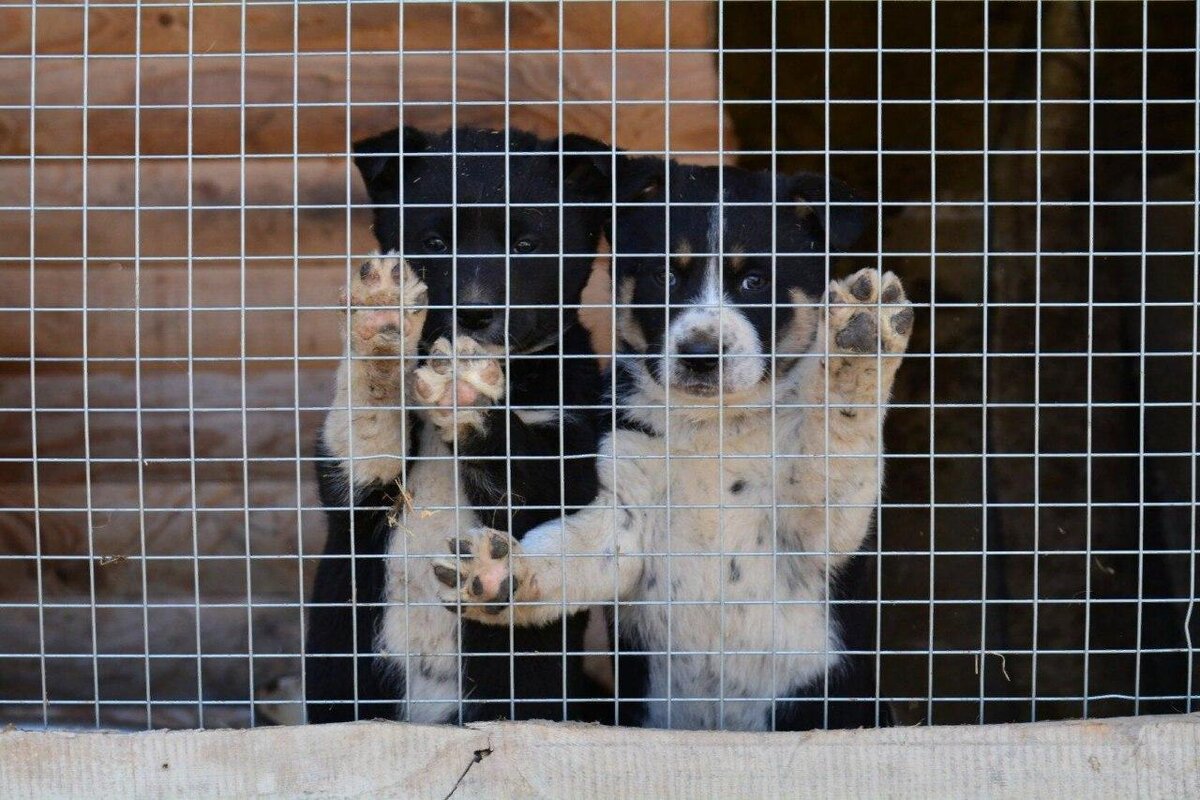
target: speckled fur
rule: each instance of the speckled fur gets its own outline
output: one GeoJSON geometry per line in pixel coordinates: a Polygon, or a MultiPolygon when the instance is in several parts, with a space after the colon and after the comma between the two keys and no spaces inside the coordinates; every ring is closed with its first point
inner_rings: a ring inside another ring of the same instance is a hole
{"type": "MultiPolygon", "coordinates": [[[[649,703],[645,723],[655,727],[758,730],[770,727],[770,698],[788,698],[838,666],[841,634],[828,614],[826,588],[865,539],[878,494],[881,420],[911,330],[912,312],[894,275],[865,270],[829,286],[829,306],[797,311],[789,330],[780,332],[777,353],[806,340],[810,347],[774,380],[774,409],[745,407],[771,403],[772,380],[722,400],[684,396],[672,389],[668,416],[663,389],[640,363],[629,367],[635,389],[621,401],[642,430],[621,430],[605,440],[598,468],[603,489],[595,503],[573,517],[538,526],[519,543],[508,542],[513,558],[491,559],[486,542],[500,533],[477,531],[459,596],[443,588],[443,597],[476,602],[504,597],[510,562],[517,585],[512,613],[518,623],[536,624],[556,617],[564,609],[618,598],[639,603],[621,607],[622,635],[641,643],[649,660],[649,698],[726,698],[722,701],[683,699],[649,703]],[[880,280],[889,306],[877,306],[880,280]],[[483,597],[468,590],[479,576],[483,597]]],[[[476,604],[463,613],[482,622],[498,618],[476,604]]]]}

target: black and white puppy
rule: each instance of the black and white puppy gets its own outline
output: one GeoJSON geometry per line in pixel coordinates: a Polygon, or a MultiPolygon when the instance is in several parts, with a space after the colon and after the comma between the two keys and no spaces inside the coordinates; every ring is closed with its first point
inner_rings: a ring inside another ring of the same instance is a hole
{"type": "Polygon", "coordinates": [[[881,421],[914,316],[897,277],[870,268],[828,283],[827,253],[848,248],[862,232],[863,216],[844,185],[813,174],[789,176],[632,159],[618,173],[617,196],[635,201],[616,213],[614,238],[622,354],[616,378],[620,429],[602,441],[597,501],[575,515],[539,526],[518,543],[498,531],[480,530],[454,545],[455,556],[436,565],[444,600],[463,604],[463,616],[487,622],[496,604],[507,602],[518,622],[541,624],[574,607],[618,599],[620,648],[641,651],[643,668],[619,673],[618,697],[636,703],[639,723],[655,727],[760,730],[875,724],[874,702],[844,709],[837,699],[845,650],[841,608],[829,602],[868,534],[878,493],[881,421]]]}
{"type": "Polygon", "coordinates": [[[598,697],[601,690],[582,671],[580,653],[587,614],[523,630],[458,621],[442,609],[427,559],[444,551],[447,534],[484,523],[520,538],[533,526],[591,502],[597,491],[595,460],[600,430],[595,409],[603,395],[601,369],[577,308],[610,215],[612,148],[576,134],[549,141],[521,131],[456,130],[434,135],[406,127],[358,142],[354,159],[373,203],[374,232],[384,256],[364,264],[351,290],[356,304],[368,306],[351,312],[349,358],[339,374],[338,396],[322,430],[320,480],[331,529],[315,583],[308,638],[307,703],[310,722],[385,717],[430,722],[508,718],[589,719],[612,704],[567,704],[573,698],[598,697]],[[345,655],[366,652],[357,667],[345,655]],[[381,319],[380,303],[393,315],[381,319]]]}

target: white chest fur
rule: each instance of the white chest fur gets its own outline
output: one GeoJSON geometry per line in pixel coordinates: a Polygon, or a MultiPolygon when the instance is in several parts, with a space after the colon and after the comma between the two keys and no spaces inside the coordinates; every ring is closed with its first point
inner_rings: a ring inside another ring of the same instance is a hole
{"type": "Polygon", "coordinates": [[[622,622],[638,641],[652,642],[651,696],[681,698],[678,703],[650,704],[651,724],[679,727],[761,728],[773,697],[785,696],[823,673],[837,659],[838,633],[825,604],[829,564],[823,524],[812,525],[824,510],[821,498],[807,497],[795,473],[810,471],[812,458],[795,454],[794,433],[802,413],[756,410],[699,424],[672,420],[669,438],[621,431],[610,445],[617,463],[617,503],[636,506],[626,518],[645,552],[638,604],[622,607],[622,622]],[[621,477],[634,462],[638,473],[664,476],[656,492],[643,479],[633,491],[621,477]],[[725,697],[727,702],[681,699],[725,697]]]}

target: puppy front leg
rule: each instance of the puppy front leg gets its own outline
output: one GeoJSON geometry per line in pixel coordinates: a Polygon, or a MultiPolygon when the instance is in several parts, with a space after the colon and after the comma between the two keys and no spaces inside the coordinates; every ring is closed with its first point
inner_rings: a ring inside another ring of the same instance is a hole
{"type": "Polygon", "coordinates": [[[396,257],[373,257],[351,276],[349,320],[341,324],[346,355],[337,372],[337,389],[317,444],[319,492],[329,527],[309,599],[306,657],[308,718],[310,722],[337,722],[390,714],[392,694],[377,673],[373,647],[384,598],[384,557],[390,536],[389,512],[400,492],[397,483],[407,450],[410,423],[403,409],[400,377],[406,368],[405,359],[414,355],[426,314],[426,288],[411,269],[396,257]]]}
{"type": "Polygon", "coordinates": [[[795,418],[797,424],[782,428],[795,440],[776,443],[779,450],[792,456],[786,474],[795,507],[788,509],[789,529],[800,532],[805,550],[822,553],[829,544],[831,568],[836,568],[858,549],[866,535],[871,514],[880,489],[878,460],[883,456],[880,427],[896,374],[911,335],[913,312],[896,275],[865,268],[846,279],[831,282],[819,332],[799,383],[799,401],[804,407],[795,418]]]}
{"type": "Polygon", "coordinates": [[[379,628],[376,647],[394,676],[394,683],[403,687],[402,718],[410,722],[437,723],[456,721],[461,708],[459,701],[462,694],[459,620],[445,612],[438,601],[439,585],[430,573],[430,558],[443,552],[442,536],[434,534],[430,519],[416,524],[410,530],[402,525],[397,529],[387,561],[387,602],[379,628]]]}
{"type": "Polygon", "coordinates": [[[434,562],[434,574],[443,587],[440,598],[471,619],[490,624],[541,625],[590,605],[630,598],[636,590],[656,531],[662,530],[666,520],[659,506],[665,490],[664,448],[662,440],[635,431],[621,430],[602,441],[595,469],[600,488],[594,501],[573,515],[550,521],[528,531],[519,543],[505,533],[486,529],[473,532],[471,536],[449,540],[454,557],[434,562]]]}
{"type": "Polygon", "coordinates": [[[403,260],[391,256],[370,258],[355,274],[349,290],[349,326],[343,326],[347,354],[337,373],[335,397],[322,429],[322,447],[355,488],[392,485],[401,472],[406,453],[409,428],[401,386],[412,379],[413,362],[427,313],[427,287],[403,260]]]}
{"type": "Polygon", "coordinates": [[[596,465],[602,488],[593,502],[573,515],[542,524],[528,532],[520,542],[499,531],[480,529],[468,536],[449,540],[453,557],[434,561],[434,574],[443,586],[440,596],[447,605],[462,609],[463,616],[490,624],[541,625],[590,605],[629,598],[638,586],[654,524],[659,523],[658,512],[647,510],[661,492],[664,471],[655,459],[617,460],[617,475],[611,475],[612,462],[603,456],[596,465]],[[610,479],[621,491],[614,491],[608,484],[610,479]]]}

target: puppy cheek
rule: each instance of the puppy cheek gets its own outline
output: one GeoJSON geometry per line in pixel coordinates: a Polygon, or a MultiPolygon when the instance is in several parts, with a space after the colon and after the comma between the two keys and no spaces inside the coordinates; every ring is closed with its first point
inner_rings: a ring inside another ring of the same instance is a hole
{"type": "Polygon", "coordinates": [[[617,322],[618,330],[623,341],[639,353],[645,353],[648,349],[647,339],[644,330],[631,309],[623,308],[617,311],[617,322]]]}
{"type": "Polygon", "coordinates": [[[776,328],[777,341],[776,353],[783,358],[791,358],[804,354],[809,350],[816,335],[820,319],[819,299],[813,297],[798,288],[792,288],[789,293],[789,306],[777,309],[776,328]]]}

